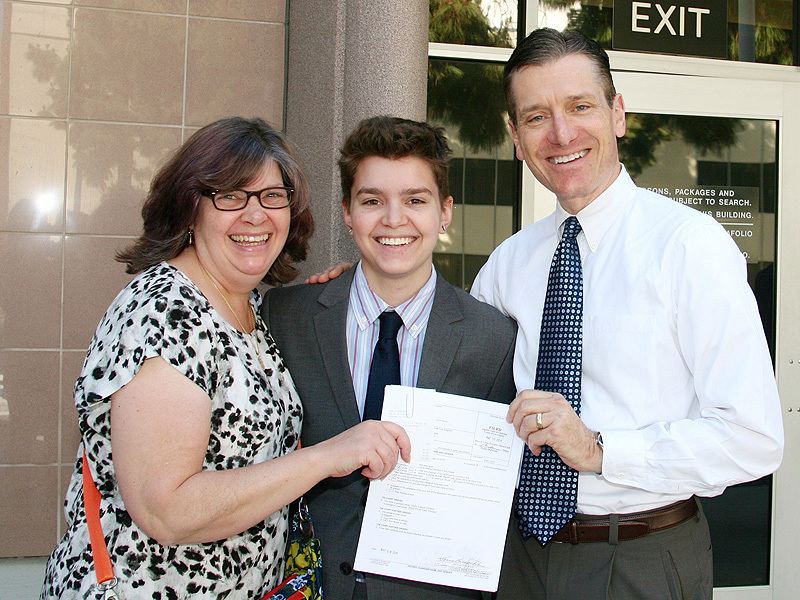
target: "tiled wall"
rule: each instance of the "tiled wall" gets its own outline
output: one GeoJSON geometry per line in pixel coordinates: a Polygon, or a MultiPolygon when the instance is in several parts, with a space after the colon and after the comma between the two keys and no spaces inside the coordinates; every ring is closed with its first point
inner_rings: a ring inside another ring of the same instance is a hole
{"type": "Polygon", "coordinates": [[[38,1],[0,1],[0,557],[48,555],[63,529],[62,502],[79,440],[71,392],[92,333],[106,306],[129,278],[112,255],[140,232],[140,205],[154,170],[196,127],[229,115],[262,116],[276,126],[282,127],[285,59],[285,0],[47,0],[38,1]]]}

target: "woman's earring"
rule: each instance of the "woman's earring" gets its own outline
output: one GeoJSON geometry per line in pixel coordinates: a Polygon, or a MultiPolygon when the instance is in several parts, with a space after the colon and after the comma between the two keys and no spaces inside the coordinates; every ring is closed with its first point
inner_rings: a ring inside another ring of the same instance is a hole
{"type": "Polygon", "coordinates": [[[446,233],[447,231],[447,225],[443,224],[441,227],[442,229],[442,233],[446,233]]]}
{"type": "Polygon", "coordinates": [[[352,228],[348,227],[348,234],[351,235],[352,235],[353,231],[352,228]]]}
{"type": "Polygon", "coordinates": [[[193,245],[193,229],[189,229],[188,232],[188,245],[191,246],[193,245]]]}

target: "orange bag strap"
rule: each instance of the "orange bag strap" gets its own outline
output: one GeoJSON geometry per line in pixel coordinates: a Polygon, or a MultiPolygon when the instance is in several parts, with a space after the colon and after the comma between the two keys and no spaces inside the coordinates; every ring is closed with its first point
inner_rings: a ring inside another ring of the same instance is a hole
{"type": "Polygon", "coordinates": [[[82,459],[83,490],[86,519],[90,536],[92,555],[98,583],[102,589],[106,587],[113,587],[116,583],[113,568],[103,534],[100,519],[100,502],[101,496],[92,478],[85,450],[82,459]],[[112,580],[108,586],[101,585],[112,580]]]}

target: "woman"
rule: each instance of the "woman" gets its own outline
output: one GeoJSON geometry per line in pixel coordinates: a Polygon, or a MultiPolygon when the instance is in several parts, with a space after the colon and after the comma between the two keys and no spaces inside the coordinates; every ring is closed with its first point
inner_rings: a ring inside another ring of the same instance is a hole
{"type": "Polygon", "coordinates": [[[91,473],[101,493],[101,521],[118,582],[119,598],[260,598],[281,581],[287,526],[287,504],[324,478],[347,475],[361,466],[366,477],[383,477],[395,466],[398,450],[408,459],[408,438],[398,425],[374,423],[350,430],[328,442],[296,451],[303,408],[270,334],[255,311],[259,299],[254,286],[289,281],[295,274],[293,262],[304,258],[313,227],[304,178],[282,135],[259,119],[230,118],[213,123],[194,134],[156,176],[143,209],[144,233],[135,244],[117,257],[137,276],[116,298],[99,325],[74,391],[83,441],[66,500],[68,530],[49,559],[42,598],[99,598],[83,508],[81,456],[85,450],[91,473]]]}
{"type": "MultiPolygon", "coordinates": [[[[280,346],[306,406],[303,444],[323,443],[365,419],[370,419],[373,351],[383,323],[393,312],[401,318],[397,335],[399,383],[507,403],[515,398],[512,370],[516,325],[494,308],[477,301],[439,276],[432,264],[434,248],[452,220],[453,198],[449,195],[447,169],[450,150],[442,128],[400,118],[376,117],[361,122],[345,141],[340,161],[344,221],[361,253],[359,265],[326,284],[274,288],[266,294],[261,311],[280,346]]],[[[342,480],[321,482],[306,497],[315,519],[315,530],[326,553],[323,586],[327,600],[350,600],[354,598],[413,598],[417,600],[452,600],[456,598],[482,598],[479,591],[439,586],[355,572],[352,568],[359,537],[367,481],[356,473],[342,480]]]]}

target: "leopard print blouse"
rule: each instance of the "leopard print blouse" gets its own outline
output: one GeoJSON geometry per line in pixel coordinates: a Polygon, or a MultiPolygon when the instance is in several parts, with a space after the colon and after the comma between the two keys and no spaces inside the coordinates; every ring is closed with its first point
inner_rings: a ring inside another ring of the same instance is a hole
{"type": "MultiPolygon", "coordinates": [[[[185,274],[164,262],[142,272],[118,295],[97,327],[74,392],[83,439],[65,501],[67,530],[48,561],[41,599],[99,598],[83,506],[81,457],[85,447],[93,478],[101,494],[101,522],[118,583],[116,590],[121,599],[258,599],[280,582],[287,531],[287,512],[285,508],[238,535],[211,543],[164,546],[147,536],[130,518],[120,495],[111,456],[110,431],[110,396],[131,380],[146,358],[160,356],[209,395],[212,411],[211,430],[203,470],[223,470],[255,464],[290,452],[297,446],[303,413],[293,382],[262,319],[257,317],[255,338],[267,368],[263,370],[244,336],[224,321],[185,274]]],[[[255,308],[259,303],[256,291],[250,301],[255,308]]],[[[169,398],[164,398],[164,411],[169,411],[169,398]]]]}

